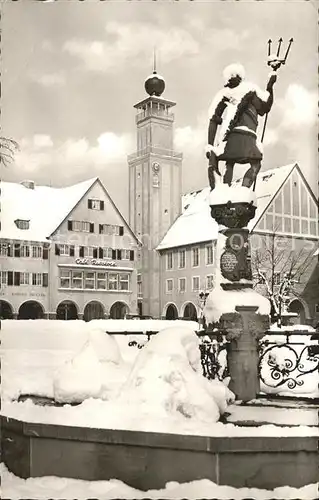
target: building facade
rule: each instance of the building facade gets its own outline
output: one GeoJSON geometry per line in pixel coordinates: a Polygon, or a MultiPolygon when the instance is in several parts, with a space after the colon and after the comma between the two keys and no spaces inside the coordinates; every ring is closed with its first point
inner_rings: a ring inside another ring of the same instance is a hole
{"type": "Polygon", "coordinates": [[[0,314],[2,318],[15,318],[28,319],[37,318],[66,319],[121,318],[137,314],[137,276],[136,265],[139,242],[99,179],[95,178],[68,188],[57,189],[44,186],[34,186],[33,182],[18,184],[3,182],[1,186],[2,200],[2,226],[0,245],[1,279],[0,314]]]}
{"type": "Polygon", "coordinates": [[[154,71],[153,75],[146,80],[145,85],[148,96],[134,106],[136,110],[137,150],[128,157],[129,175],[129,222],[132,229],[142,243],[138,264],[139,282],[139,310],[142,315],[160,316],[159,284],[161,279],[160,258],[156,248],[166,232],[180,213],[181,207],[182,154],[174,151],[173,146],[173,135],[174,115],[171,110],[175,103],[161,97],[165,85],[161,77],[154,71]]]}

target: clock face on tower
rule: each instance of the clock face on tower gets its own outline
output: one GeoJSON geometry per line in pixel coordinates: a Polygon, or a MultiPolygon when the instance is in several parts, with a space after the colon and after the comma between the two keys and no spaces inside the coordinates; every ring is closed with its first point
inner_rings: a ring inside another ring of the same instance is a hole
{"type": "Polygon", "coordinates": [[[158,173],[160,169],[160,167],[159,163],[155,162],[152,164],[153,171],[156,173],[158,173]]]}

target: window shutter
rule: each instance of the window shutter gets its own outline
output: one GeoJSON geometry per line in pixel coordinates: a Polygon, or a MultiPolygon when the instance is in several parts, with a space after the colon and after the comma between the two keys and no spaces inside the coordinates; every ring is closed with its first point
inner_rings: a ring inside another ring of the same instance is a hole
{"type": "Polygon", "coordinates": [[[94,233],[94,223],[90,223],[90,233],[94,233]]]}
{"type": "Polygon", "coordinates": [[[42,278],[42,286],[44,287],[48,287],[48,273],[43,273],[42,278]]]}
{"type": "Polygon", "coordinates": [[[100,203],[100,210],[103,210],[104,212],[104,200],[101,200],[100,203]]]}
{"type": "Polygon", "coordinates": [[[102,234],[103,232],[103,224],[99,224],[99,234],[102,234]]]}
{"type": "Polygon", "coordinates": [[[121,226],[119,228],[119,235],[122,236],[124,235],[124,228],[125,227],[121,226]]]}
{"type": "Polygon", "coordinates": [[[88,199],[88,208],[91,209],[92,209],[92,200],[90,199],[88,199]]]}
{"type": "Polygon", "coordinates": [[[73,221],[69,220],[68,221],[68,230],[71,231],[73,230],[73,221]]]}
{"type": "Polygon", "coordinates": [[[12,271],[8,271],[8,273],[7,282],[8,286],[12,286],[13,284],[13,273],[12,271]]]}
{"type": "Polygon", "coordinates": [[[117,256],[116,254],[116,250],[114,249],[112,249],[112,259],[115,260],[116,260],[117,256]]]}
{"type": "Polygon", "coordinates": [[[82,246],[80,247],[79,248],[79,257],[84,257],[84,247],[82,246]]]}
{"type": "Polygon", "coordinates": [[[55,255],[60,255],[60,248],[59,244],[55,244],[55,255]]]}
{"type": "Polygon", "coordinates": [[[94,259],[98,258],[98,250],[99,249],[95,248],[93,250],[93,258],[96,258],[94,259]]]}
{"type": "Polygon", "coordinates": [[[70,256],[74,257],[75,253],[75,249],[74,245],[71,245],[70,248],[70,256]]]}
{"type": "Polygon", "coordinates": [[[14,286],[19,286],[20,284],[20,272],[14,272],[14,286]]]}
{"type": "Polygon", "coordinates": [[[122,256],[121,254],[121,250],[119,249],[116,250],[117,256],[117,260],[121,260],[122,256]]]}
{"type": "Polygon", "coordinates": [[[99,247],[98,252],[100,260],[101,259],[103,259],[103,248],[99,247]]]}
{"type": "Polygon", "coordinates": [[[20,244],[14,244],[14,257],[20,257],[20,244]]]}
{"type": "Polygon", "coordinates": [[[130,261],[134,261],[134,250],[130,250],[130,261]]]}
{"type": "Polygon", "coordinates": [[[44,260],[48,260],[48,256],[49,250],[47,247],[43,247],[43,258],[44,260]]]}

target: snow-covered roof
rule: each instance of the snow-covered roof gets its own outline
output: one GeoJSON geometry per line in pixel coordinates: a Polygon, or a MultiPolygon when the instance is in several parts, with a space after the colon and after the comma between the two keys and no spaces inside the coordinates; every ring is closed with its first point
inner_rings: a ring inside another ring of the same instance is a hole
{"type": "Polygon", "coordinates": [[[22,183],[0,182],[1,194],[1,230],[0,235],[2,239],[33,241],[46,241],[85,194],[97,179],[96,177],[68,187],[56,188],[48,186],[39,186],[35,185],[33,189],[26,187],[22,183]],[[29,220],[29,229],[20,229],[16,226],[15,220],[29,220]]]}
{"type": "MultiPolygon", "coordinates": [[[[176,220],[167,232],[157,248],[157,250],[161,250],[204,242],[217,239],[218,233],[218,225],[212,218],[210,214],[210,187],[205,187],[204,189],[185,194],[182,198],[182,213],[176,220]]],[[[248,229],[253,230],[267,207],[292,171],[297,164],[292,164],[261,172],[257,178],[255,193],[257,198],[257,208],[255,216],[248,225],[248,229]]],[[[238,185],[243,180],[239,177],[233,184],[238,185]]]]}

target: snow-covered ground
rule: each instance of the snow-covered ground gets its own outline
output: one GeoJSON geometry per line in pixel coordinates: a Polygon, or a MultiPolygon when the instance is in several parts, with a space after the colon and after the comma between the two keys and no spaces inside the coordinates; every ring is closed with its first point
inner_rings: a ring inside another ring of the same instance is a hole
{"type": "MultiPolygon", "coordinates": [[[[193,324],[186,322],[163,331],[151,339],[143,349],[127,346],[134,336],[104,334],[104,321],[93,321],[89,323],[78,321],[4,321],[1,330],[2,384],[2,414],[35,422],[53,423],[63,425],[81,426],[215,436],[290,435],[315,435],[319,433],[315,427],[311,427],[314,417],[309,415],[308,420],[296,410],[293,421],[300,425],[292,427],[281,427],[270,425],[248,428],[217,422],[219,415],[226,411],[237,416],[232,420],[246,420],[247,415],[239,415],[238,406],[226,405],[232,402],[233,396],[224,384],[206,380],[201,374],[198,339],[192,330],[193,324]],[[61,408],[35,405],[31,400],[20,402],[15,401],[22,393],[55,398],[62,402],[79,402],[78,406],[65,405],[61,408]]],[[[264,421],[262,417],[253,416],[250,409],[251,418],[264,421]]]]}
{"type": "Polygon", "coordinates": [[[100,500],[123,499],[191,499],[195,500],[199,498],[204,499],[218,498],[220,500],[227,499],[238,500],[250,498],[258,500],[275,499],[288,500],[292,499],[307,500],[314,500],[318,494],[318,484],[311,484],[301,488],[281,487],[270,491],[253,488],[245,488],[237,489],[232,487],[217,485],[211,481],[204,479],[182,484],[175,482],[167,483],[165,489],[143,492],[133,488],[116,479],[108,481],[87,481],[63,478],[52,477],[30,478],[26,480],[15,477],[2,463],[0,467],[1,481],[1,498],[20,499],[45,499],[52,498],[85,500],[89,498],[96,498],[100,500]]]}
{"type": "MultiPolygon", "coordinates": [[[[296,408],[291,412],[281,408],[246,408],[233,403],[233,396],[225,384],[206,380],[201,373],[198,338],[194,332],[194,325],[186,322],[163,330],[148,342],[146,336],[107,335],[103,320],[86,323],[79,321],[3,321],[1,334],[2,388],[2,414],[31,422],[40,422],[67,425],[213,436],[319,436],[316,420],[317,409],[296,408]],[[35,405],[30,399],[21,403],[15,400],[22,394],[31,394],[80,403],[76,407],[66,403],[63,407],[35,405]],[[256,427],[241,427],[232,423],[225,424],[216,421],[226,410],[233,421],[250,420],[273,423],[256,427]],[[146,346],[142,349],[127,346],[133,340],[146,346]]],[[[25,480],[16,477],[2,465],[1,470],[1,497],[10,499],[21,498],[45,499],[50,498],[90,498],[109,499],[120,498],[187,499],[204,498],[235,499],[253,498],[264,499],[313,499],[317,497],[318,485],[308,485],[300,489],[284,487],[270,491],[217,485],[206,479],[183,484],[169,482],[163,490],[141,492],[116,480],[92,482],[54,477],[32,478],[25,480]]]]}

